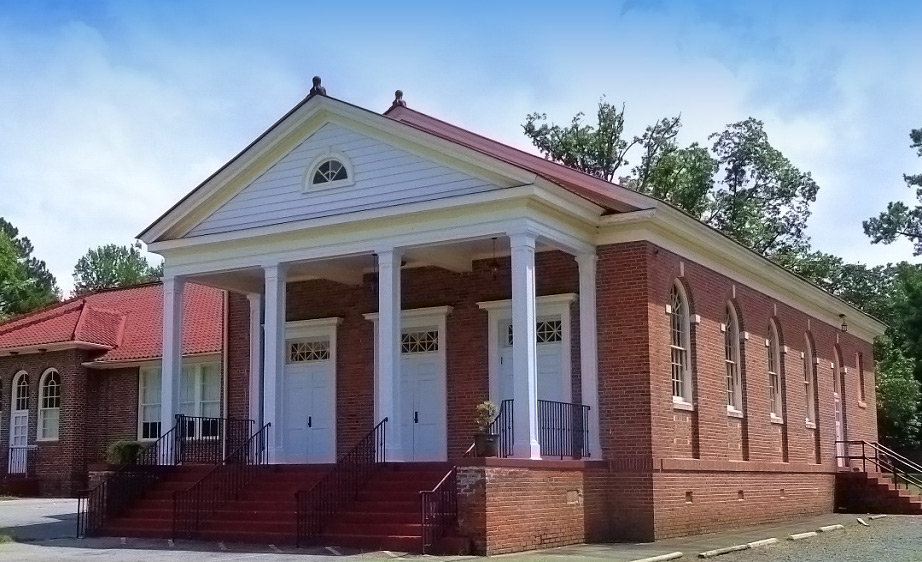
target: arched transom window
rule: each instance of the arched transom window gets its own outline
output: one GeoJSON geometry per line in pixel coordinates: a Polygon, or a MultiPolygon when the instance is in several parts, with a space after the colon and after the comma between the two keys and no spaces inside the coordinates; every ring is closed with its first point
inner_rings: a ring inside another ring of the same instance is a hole
{"type": "Polygon", "coordinates": [[[58,372],[54,369],[50,369],[43,374],[40,387],[39,428],[38,439],[51,440],[58,439],[59,432],[61,390],[60,380],[58,372]]]}
{"type": "Polygon", "coordinates": [[[670,297],[671,368],[673,396],[674,402],[686,403],[690,404],[692,400],[689,358],[690,324],[688,304],[684,292],[677,282],[672,287],[670,297]]]}
{"type": "Polygon", "coordinates": [[[805,420],[807,425],[815,425],[816,416],[815,411],[815,361],[812,347],[809,336],[806,336],[804,350],[804,377],[805,399],[805,420]]]}
{"type": "Polygon", "coordinates": [[[780,349],[778,331],[773,321],[769,326],[769,337],[767,341],[769,385],[770,395],[770,412],[773,419],[778,421],[783,420],[782,403],[781,380],[780,372],[781,364],[780,349]]]}
{"type": "Polygon", "coordinates": [[[742,386],[740,365],[739,332],[739,324],[732,304],[728,304],[726,309],[725,328],[725,361],[727,385],[727,412],[742,413],[742,386]]]}
{"type": "Polygon", "coordinates": [[[335,158],[330,158],[321,162],[317,167],[313,174],[311,182],[312,185],[321,185],[339,181],[343,181],[348,179],[348,173],[347,169],[342,162],[335,158]]]}
{"type": "Polygon", "coordinates": [[[27,374],[21,373],[15,383],[13,393],[13,410],[29,410],[29,378],[27,374]]]}

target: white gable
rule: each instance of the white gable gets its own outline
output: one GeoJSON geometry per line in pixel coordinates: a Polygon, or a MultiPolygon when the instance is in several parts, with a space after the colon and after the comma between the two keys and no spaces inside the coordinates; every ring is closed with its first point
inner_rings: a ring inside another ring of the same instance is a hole
{"type": "Polygon", "coordinates": [[[214,234],[391,206],[501,189],[498,185],[412,153],[396,146],[356,132],[339,124],[327,123],[191,230],[186,236],[214,234]],[[350,185],[320,189],[304,188],[305,172],[317,159],[330,151],[344,154],[351,164],[355,182],[350,185]]]}

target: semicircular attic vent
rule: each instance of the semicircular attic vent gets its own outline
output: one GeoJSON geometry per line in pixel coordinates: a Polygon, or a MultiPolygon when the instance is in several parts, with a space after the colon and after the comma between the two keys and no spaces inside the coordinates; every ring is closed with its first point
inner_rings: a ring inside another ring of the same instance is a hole
{"type": "Polygon", "coordinates": [[[318,158],[306,171],[304,186],[305,190],[330,188],[353,184],[354,180],[351,165],[344,155],[326,153],[318,158]]]}

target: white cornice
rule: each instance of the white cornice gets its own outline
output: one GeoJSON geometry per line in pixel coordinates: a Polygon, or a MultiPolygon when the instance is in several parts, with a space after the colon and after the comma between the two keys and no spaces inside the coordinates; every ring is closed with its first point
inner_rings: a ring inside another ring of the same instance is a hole
{"type": "MultiPolygon", "coordinates": [[[[551,307],[557,305],[569,304],[577,300],[578,295],[574,293],[563,293],[559,294],[540,296],[536,297],[536,305],[542,307],[551,307]]],[[[511,310],[512,306],[512,299],[503,299],[505,300],[485,301],[475,303],[480,309],[489,311],[494,310],[511,310]]]]}
{"type": "Polygon", "coordinates": [[[876,336],[883,334],[886,326],[848,303],[832,295],[680,211],[662,204],[656,211],[641,211],[629,213],[630,217],[620,215],[602,217],[597,245],[647,240],[788,305],[798,309],[832,326],[838,326],[840,322],[839,314],[846,313],[850,331],[863,340],[870,341],[876,336]]]}
{"type": "Polygon", "coordinates": [[[76,341],[69,341],[67,342],[62,342],[15,347],[5,348],[0,349],[0,356],[10,356],[36,354],[66,350],[71,349],[107,351],[114,349],[110,346],[88,342],[76,341]]]}
{"type": "MultiPolygon", "coordinates": [[[[451,313],[453,308],[450,306],[439,306],[435,307],[431,307],[401,310],[401,319],[406,321],[423,318],[437,318],[444,317],[451,313]]],[[[379,318],[379,312],[362,314],[365,319],[373,322],[377,322],[379,318]]]]}

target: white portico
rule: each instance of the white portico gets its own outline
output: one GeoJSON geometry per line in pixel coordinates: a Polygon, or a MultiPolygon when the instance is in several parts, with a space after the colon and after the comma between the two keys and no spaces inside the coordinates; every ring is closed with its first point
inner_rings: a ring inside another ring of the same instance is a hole
{"type": "Polygon", "coordinates": [[[501,355],[499,339],[492,339],[488,371],[493,373],[489,398],[514,400],[514,457],[540,459],[538,404],[541,394],[539,373],[558,381],[559,399],[571,401],[572,366],[579,365],[581,406],[588,406],[587,449],[593,458],[600,458],[598,407],[595,226],[605,207],[557,186],[537,173],[376,114],[318,95],[306,101],[141,234],[151,250],[165,256],[161,420],[170,428],[177,407],[183,283],[192,281],[248,295],[250,312],[249,415],[261,424],[272,423],[270,462],[331,462],[342,448],[337,444],[339,359],[354,344],[339,337],[341,316],[311,316],[293,322],[285,298],[291,283],[321,278],[355,288],[372,282],[377,310],[362,311],[374,326],[374,420],[388,419],[386,438],[389,460],[446,460],[451,400],[445,380],[453,376],[444,354],[454,343],[446,323],[452,314],[452,295],[445,295],[443,303],[421,309],[407,308],[402,301],[403,276],[421,267],[436,267],[462,276],[471,273],[472,263],[499,255],[510,258],[508,298],[482,307],[490,318],[482,330],[494,334],[507,328],[511,368],[492,364],[501,355]],[[546,251],[565,252],[578,263],[578,293],[537,298],[536,254],[546,251]],[[578,356],[572,358],[567,338],[578,322],[578,356]],[[499,369],[506,373],[507,398],[494,392],[499,369]],[[560,329],[554,340],[539,339],[539,329],[560,329]],[[550,327],[543,307],[552,300],[550,327]]]}

